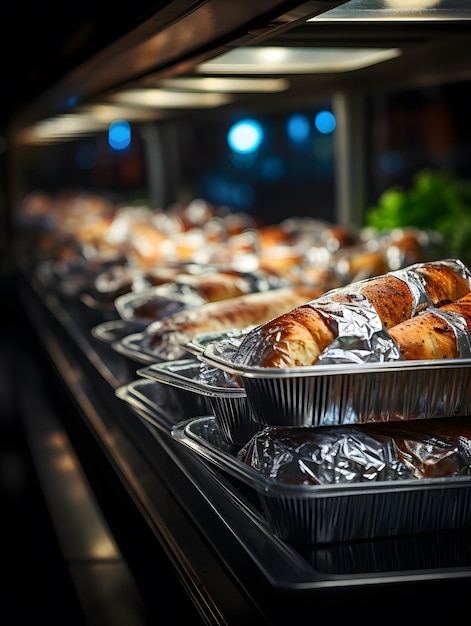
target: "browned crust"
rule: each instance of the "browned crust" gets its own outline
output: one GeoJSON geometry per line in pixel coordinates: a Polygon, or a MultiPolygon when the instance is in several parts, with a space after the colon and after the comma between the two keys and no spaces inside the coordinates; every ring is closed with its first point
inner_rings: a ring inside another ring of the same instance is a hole
{"type": "Polygon", "coordinates": [[[426,290],[433,305],[440,306],[450,302],[454,302],[463,297],[470,291],[470,286],[467,278],[453,270],[453,268],[445,264],[440,265],[426,264],[416,266],[415,271],[424,277],[426,290]]]}
{"type": "Polygon", "coordinates": [[[369,281],[360,291],[374,307],[386,328],[390,328],[412,316],[413,299],[408,285],[402,280],[392,275],[385,275],[385,276],[369,281]]]}
{"type": "Polygon", "coordinates": [[[306,304],[299,307],[264,324],[262,328],[255,329],[239,354],[238,362],[248,364],[263,364],[263,367],[274,367],[278,368],[309,365],[315,362],[324,348],[328,346],[335,338],[335,331],[330,326],[327,319],[320,312],[306,304]]]}
{"type": "MultiPolygon", "coordinates": [[[[402,357],[406,360],[425,360],[455,358],[459,357],[459,348],[457,336],[451,324],[445,319],[433,311],[427,311],[414,318],[407,320],[393,328],[389,331],[391,336],[399,346],[402,357]]],[[[439,310],[458,313],[463,319],[469,331],[471,327],[471,293],[453,303],[443,305],[439,310]]]]}

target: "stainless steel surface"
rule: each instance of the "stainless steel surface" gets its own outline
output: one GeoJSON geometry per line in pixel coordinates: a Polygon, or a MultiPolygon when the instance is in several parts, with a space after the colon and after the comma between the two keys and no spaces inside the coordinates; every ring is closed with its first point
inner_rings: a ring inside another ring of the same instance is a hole
{"type": "Polygon", "coordinates": [[[89,626],[145,624],[145,609],[140,595],[130,571],[114,539],[67,434],[60,422],[51,409],[37,385],[32,367],[25,365],[23,387],[19,400],[23,422],[36,471],[60,547],[89,626]]]}

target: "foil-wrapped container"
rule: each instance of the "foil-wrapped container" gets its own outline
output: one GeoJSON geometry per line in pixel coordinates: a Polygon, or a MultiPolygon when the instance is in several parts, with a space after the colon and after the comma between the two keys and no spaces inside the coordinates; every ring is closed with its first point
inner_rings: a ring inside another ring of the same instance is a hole
{"type": "Polygon", "coordinates": [[[215,416],[221,435],[226,442],[233,445],[241,446],[248,442],[259,429],[259,425],[252,419],[251,408],[247,401],[245,390],[232,378],[225,375],[221,370],[209,367],[194,358],[188,358],[179,360],[152,364],[147,367],[136,370],[138,375],[169,385],[173,386],[179,394],[184,394],[188,403],[193,395],[193,402],[203,401],[207,405],[209,413],[215,416]]]}
{"type": "MultiPolygon", "coordinates": [[[[224,351],[227,356],[230,352],[235,353],[243,338],[246,334],[252,330],[256,326],[250,326],[240,329],[236,328],[221,331],[198,333],[188,342],[182,346],[187,352],[196,356],[204,353],[206,347],[214,343],[224,347],[224,351]]],[[[223,372],[222,373],[227,379],[227,374],[223,372]]]]}
{"type": "Polygon", "coordinates": [[[471,424],[450,419],[443,429],[443,421],[428,421],[418,429],[408,429],[406,424],[399,428],[391,428],[390,424],[336,427],[296,428],[268,426],[257,433],[238,453],[238,458],[268,476],[290,484],[308,484],[312,485],[365,482],[441,476],[471,475],[471,424]]]}
{"type": "Polygon", "coordinates": [[[151,287],[142,291],[133,292],[129,292],[118,297],[114,301],[114,306],[120,317],[125,320],[140,320],[150,323],[176,313],[184,309],[199,306],[206,301],[200,296],[190,287],[174,283],[169,283],[155,287],[151,287]]]}
{"type": "Polygon", "coordinates": [[[437,360],[326,364],[285,369],[248,367],[236,364],[219,351],[217,344],[210,344],[199,358],[210,366],[218,367],[241,380],[252,408],[254,418],[260,425],[305,426],[339,425],[439,417],[450,415],[465,416],[471,413],[471,358],[437,360]]]}
{"type": "Polygon", "coordinates": [[[206,399],[202,396],[196,396],[190,392],[180,391],[168,385],[163,385],[147,378],[137,378],[115,389],[115,395],[127,404],[142,417],[167,435],[178,420],[175,416],[184,414],[190,417],[198,417],[203,414],[207,414],[209,410],[206,404],[206,399]]]}
{"type": "Polygon", "coordinates": [[[122,253],[113,251],[100,253],[94,252],[87,254],[81,251],[62,260],[44,260],[36,266],[36,275],[41,284],[63,296],[72,298],[79,297],[84,294],[89,294],[93,299],[100,300],[95,284],[96,279],[100,275],[122,272],[126,272],[127,264],[126,259],[122,253]]]}
{"type": "Polygon", "coordinates": [[[138,320],[132,320],[114,319],[103,322],[91,328],[91,335],[99,341],[110,346],[116,342],[121,340],[131,334],[142,331],[145,327],[146,323],[138,320]]]}
{"type": "Polygon", "coordinates": [[[123,264],[122,265],[115,265],[100,272],[95,276],[90,286],[87,290],[90,296],[100,303],[114,303],[115,299],[130,292],[141,292],[153,286],[145,278],[142,269],[123,264]]]}
{"type": "MultiPolygon", "coordinates": [[[[310,437],[314,430],[316,439],[299,452],[295,445],[281,445],[261,453],[264,461],[273,456],[273,462],[265,464],[273,469],[265,473],[238,458],[246,453],[252,444],[243,452],[230,453],[225,449],[215,418],[210,416],[190,419],[174,425],[171,436],[194,453],[240,481],[244,488],[251,488],[256,492],[264,515],[273,533],[283,540],[299,544],[324,544],[461,529],[471,525],[471,476],[469,470],[470,427],[467,419],[448,418],[427,421],[433,428],[429,432],[422,422],[408,431],[403,424],[377,424],[360,436],[363,427],[327,428],[323,436],[319,429],[296,429],[290,443],[295,443],[297,437],[310,437]],[[303,464],[314,465],[313,456],[326,453],[326,465],[339,463],[338,472],[331,468],[317,473],[323,480],[315,484],[292,479],[293,458],[297,457],[300,463],[296,471],[298,475],[307,476],[303,464]],[[348,438],[354,432],[358,441],[346,451],[348,438]],[[388,431],[375,429],[397,426],[398,430],[388,431]]],[[[261,430],[260,440],[267,436],[261,430]]]]}
{"type": "MultiPolygon", "coordinates": [[[[259,341],[258,327],[244,337],[240,344],[240,350],[229,349],[223,341],[208,344],[199,358],[210,366],[219,368],[240,380],[252,407],[254,418],[260,425],[302,426],[339,425],[425,418],[453,415],[457,416],[468,415],[471,410],[471,354],[469,330],[458,316],[446,316],[453,322],[460,358],[429,360],[403,360],[400,349],[380,319],[373,306],[357,288],[363,281],[335,291],[335,295],[346,293],[348,297],[337,301],[328,293],[310,303],[338,331],[335,340],[323,350],[313,366],[262,367],[248,363],[247,357],[259,348],[261,355],[273,337],[276,346],[278,327],[272,323],[268,336],[259,341]]],[[[445,312],[432,306],[421,277],[410,268],[391,273],[407,283],[413,297],[412,316],[424,314],[429,310],[444,316],[445,312]]],[[[467,280],[471,280],[469,271],[459,260],[446,260],[441,263],[456,267],[467,280]]]]}

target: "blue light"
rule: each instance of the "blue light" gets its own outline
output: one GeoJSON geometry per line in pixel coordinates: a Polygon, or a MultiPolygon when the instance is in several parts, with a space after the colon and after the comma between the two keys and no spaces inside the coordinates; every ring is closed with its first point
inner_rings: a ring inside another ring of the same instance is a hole
{"type": "Polygon", "coordinates": [[[334,115],[329,111],[324,110],[318,113],[315,118],[315,126],[318,131],[323,134],[330,134],[335,130],[336,126],[336,120],[334,115]]]}
{"type": "Polygon", "coordinates": [[[227,143],[231,150],[237,153],[247,154],[255,152],[259,147],[263,138],[263,130],[261,126],[256,120],[250,119],[246,119],[240,121],[232,126],[229,130],[227,136],[227,143]]]}
{"type": "Polygon", "coordinates": [[[304,141],[308,138],[310,127],[308,118],[304,115],[300,114],[294,114],[288,119],[287,126],[287,130],[289,138],[294,142],[300,143],[304,141]]]}
{"type": "Polygon", "coordinates": [[[130,145],[131,141],[131,130],[130,126],[128,122],[124,120],[119,120],[110,124],[108,131],[108,142],[111,147],[115,150],[124,150],[130,145]]]}

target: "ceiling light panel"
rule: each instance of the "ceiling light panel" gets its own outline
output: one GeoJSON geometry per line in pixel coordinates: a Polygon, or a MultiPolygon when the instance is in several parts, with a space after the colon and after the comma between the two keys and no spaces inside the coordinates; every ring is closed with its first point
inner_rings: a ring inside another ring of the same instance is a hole
{"type": "Polygon", "coordinates": [[[227,78],[223,77],[182,77],[180,78],[165,79],[159,82],[161,87],[171,89],[177,89],[208,92],[243,93],[270,93],[286,91],[290,86],[289,80],[282,78],[239,78],[231,77],[227,78]]]}
{"type": "Polygon", "coordinates": [[[232,50],[197,67],[197,72],[207,74],[290,74],[344,72],[362,68],[400,56],[401,52],[398,48],[329,48],[295,47],[246,47],[232,50]]]}
{"type": "Polygon", "coordinates": [[[112,100],[121,104],[145,107],[174,108],[210,108],[230,103],[233,99],[227,94],[204,92],[200,92],[177,91],[158,89],[135,89],[122,92],[112,96],[112,100]]]}

